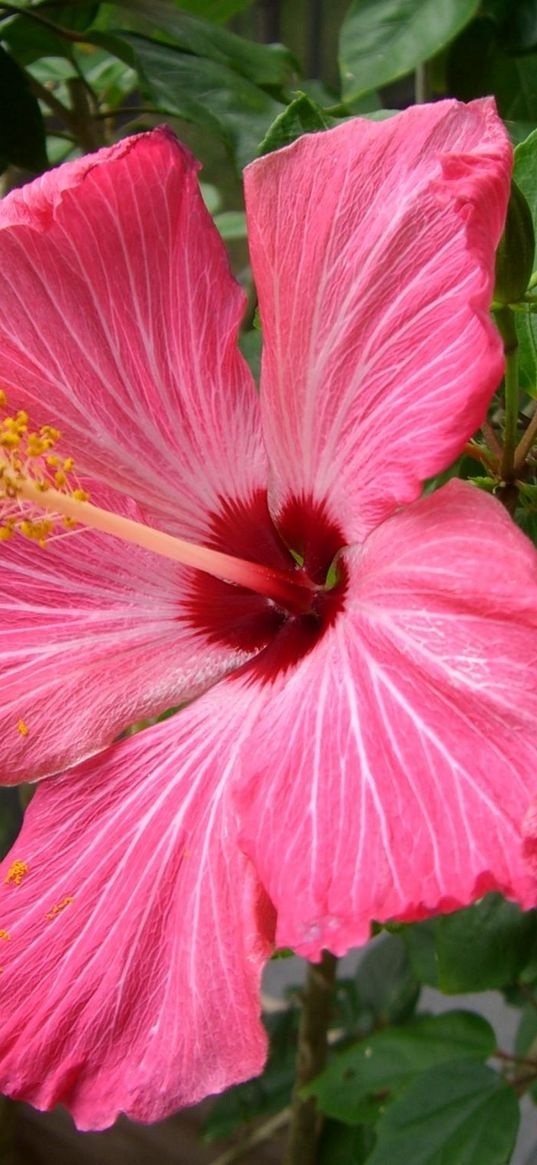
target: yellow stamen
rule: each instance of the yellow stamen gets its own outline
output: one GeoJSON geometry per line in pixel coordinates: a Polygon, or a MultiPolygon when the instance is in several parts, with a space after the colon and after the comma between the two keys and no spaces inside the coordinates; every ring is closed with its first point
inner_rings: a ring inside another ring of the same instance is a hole
{"type": "Polygon", "coordinates": [[[75,900],[71,895],[70,897],[66,897],[63,901],[51,908],[51,910],[47,912],[46,917],[47,920],[51,920],[57,916],[60,913],[69,905],[75,900]]]}
{"type": "Polygon", "coordinates": [[[11,937],[8,931],[4,929],[0,929],[0,940],[9,941],[11,937]]]}
{"type": "Polygon", "coordinates": [[[17,726],[17,730],[21,736],[25,737],[29,735],[29,730],[28,726],[24,720],[19,720],[17,726]]]}
{"type": "MultiPolygon", "coordinates": [[[[30,482],[41,496],[53,486],[63,494],[76,494],[79,500],[87,500],[89,495],[79,488],[78,480],[70,480],[75,460],[69,457],[63,459],[57,454],[51,451],[61,437],[60,430],[46,424],[37,431],[28,431],[28,414],[20,409],[15,415],[4,417],[0,424],[0,506],[2,521],[0,521],[0,541],[6,541],[17,531],[43,548],[59,523],[62,528],[62,515],[43,514],[43,504],[27,504],[22,487],[30,482]],[[2,507],[2,501],[13,503],[2,507]]],[[[0,404],[6,404],[6,395],[3,389],[0,404]]]]}
{"type": "Polygon", "coordinates": [[[15,860],[10,867],[4,880],[6,884],[20,885],[23,879],[29,871],[29,867],[27,863],[19,860],[15,860]]]}

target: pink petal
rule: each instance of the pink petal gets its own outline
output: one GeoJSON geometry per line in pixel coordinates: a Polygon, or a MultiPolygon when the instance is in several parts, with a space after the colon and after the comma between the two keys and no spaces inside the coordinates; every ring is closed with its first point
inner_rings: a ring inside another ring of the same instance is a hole
{"type": "Polygon", "coordinates": [[[81,468],[165,515],[168,525],[199,541],[207,530],[207,512],[220,510],[220,495],[243,498],[265,480],[256,394],[251,375],[235,344],[245,297],[231,277],[224,247],[202,202],[196,179],[197,164],[170,132],[162,129],[127,139],[109,149],[65,165],[6,197],[0,204],[0,381],[7,390],[10,407],[27,409],[34,424],[50,423],[62,429],[67,453],[76,457],[81,468]]]}
{"type": "Polygon", "coordinates": [[[465,905],[495,888],[527,906],[535,902],[535,885],[522,856],[522,820],[537,789],[537,620],[535,551],[495,500],[455,482],[391,518],[371,534],[363,548],[347,552],[348,585],[347,606],[317,646],[274,691],[274,697],[255,730],[255,749],[245,763],[249,776],[238,797],[244,844],[278,912],[277,943],[316,959],[324,946],[339,954],[368,938],[371,920],[412,919],[465,905]]]}
{"type": "Polygon", "coordinates": [[[232,693],[224,686],[169,721],[115,746],[100,759],[39,787],[18,841],[1,869],[0,991],[3,995],[0,1047],[0,1090],[46,1109],[60,1102],[69,1108],[81,1129],[105,1128],[122,1111],[139,1120],[151,1121],[261,1071],[267,1042],[259,1020],[259,976],[270,947],[272,913],[251,866],[236,846],[236,828],[225,793],[239,745],[249,727],[255,702],[234,684],[232,693]]]}
{"type": "MultiPolygon", "coordinates": [[[[208,626],[204,631],[190,609],[201,585],[194,573],[167,560],[94,531],[76,530],[42,548],[18,535],[0,545],[0,784],[37,779],[95,753],[137,720],[153,716],[204,691],[230,670],[236,668],[264,645],[262,636],[258,643],[238,642],[233,647],[208,626]]],[[[138,508],[117,497],[112,498],[101,489],[98,502],[139,520],[138,508]]],[[[228,603],[227,630],[232,638],[234,610],[228,603]]],[[[220,589],[239,596],[240,590],[220,584],[220,589]]]]}
{"type": "Polygon", "coordinates": [[[306,497],[329,506],[330,516],[344,528],[348,540],[359,539],[398,505],[417,498],[423,480],[449,465],[480,422],[503,370],[500,341],[487,315],[493,286],[495,249],[501,233],[508,198],[511,149],[491,99],[463,106],[451,101],[412,108],[382,123],[354,119],[328,132],[306,136],[287,148],[254,162],[245,173],[252,259],[264,329],[262,400],[265,436],[273,475],[273,506],[278,515],[289,499],[306,497]]]}

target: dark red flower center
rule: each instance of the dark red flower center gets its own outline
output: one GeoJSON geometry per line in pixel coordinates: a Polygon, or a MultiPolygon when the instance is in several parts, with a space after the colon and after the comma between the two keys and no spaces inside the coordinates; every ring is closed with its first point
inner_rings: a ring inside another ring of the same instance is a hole
{"type": "Polygon", "coordinates": [[[187,606],[188,616],[194,626],[214,643],[225,645],[239,654],[261,652],[256,661],[256,672],[270,679],[278,672],[286,669],[311,650],[334,621],[344,604],[347,582],[345,565],[338,562],[335,581],[327,588],[326,583],[337,553],[345,544],[344,534],[328,517],[323,506],[308,499],[296,499],[289,503],[276,529],[268,509],[266,492],[259,490],[250,503],[224,502],[218,515],[213,515],[211,547],[229,554],[265,565],[286,575],[297,586],[297,596],[301,591],[301,583],[315,584],[310,597],[304,585],[303,592],[306,596],[305,610],[293,610],[293,605],[266,598],[242,587],[230,585],[201,572],[196,572],[187,606]]]}

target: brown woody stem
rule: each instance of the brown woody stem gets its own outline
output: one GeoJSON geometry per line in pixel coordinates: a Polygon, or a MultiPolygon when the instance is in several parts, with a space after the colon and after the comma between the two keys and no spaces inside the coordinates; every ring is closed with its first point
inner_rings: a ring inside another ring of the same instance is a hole
{"type": "Polygon", "coordinates": [[[337,964],[335,956],[325,951],[319,964],[309,964],[302,999],[302,1010],[299,1032],[295,1084],[293,1093],[289,1134],[283,1165],[315,1165],[319,1138],[322,1126],[322,1118],[319,1113],[314,1099],[302,1099],[301,1088],[321,1072],[326,1062],[328,1029],[331,1015],[337,964]]]}

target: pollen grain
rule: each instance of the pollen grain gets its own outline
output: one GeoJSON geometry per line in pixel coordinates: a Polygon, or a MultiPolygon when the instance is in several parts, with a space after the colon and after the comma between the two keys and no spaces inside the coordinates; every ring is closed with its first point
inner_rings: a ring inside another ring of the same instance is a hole
{"type": "Polygon", "coordinates": [[[63,911],[67,906],[71,904],[74,900],[73,896],[68,896],[49,910],[46,915],[46,919],[50,921],[63,911]]]}
{"type": "Polygon", "coordinates": [[[29,867],[26,862],[19,860],[15,860],[11,865],[4,880],[4,883],[19,886],[29,871],[29,867]]]}

